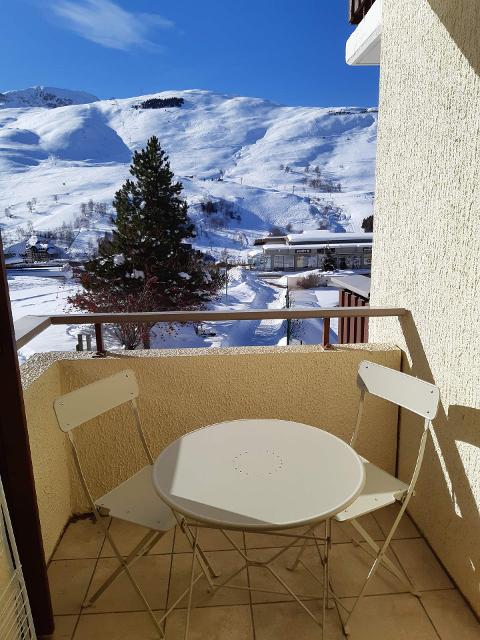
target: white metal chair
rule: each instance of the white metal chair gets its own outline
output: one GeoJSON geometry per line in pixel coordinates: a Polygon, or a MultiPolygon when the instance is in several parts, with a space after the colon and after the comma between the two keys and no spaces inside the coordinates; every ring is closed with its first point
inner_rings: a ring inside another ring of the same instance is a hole
{"type": "MultiPolygon", "coordinates": [[[[96,519],[102,527],[109,542],[119,562],[119,566],[90,598],[84,606],[90,606],[124,571],[135,590],[142,600],[160,636],[165,637],[160,624],[170,611],[157,621],[147,601],[130,570],[132,563],[151,549],[165,533],[174,527],[177,521],[172,511],[159,497],[153,488],[152,477],[153,458],[146,441],[141,423],[136,400],[139,394],[138,386],[134,372],[130,370],[125,370],[107,378],[97,381],[57,398],[54,402],[54,409],[60,429],[68,435],[75,463],[83,488],[91,506],[96,519]],[[148,464],[131,477],[104,495],[96,499],[92,495],[87,483],[73,435],[73,430],[90,420],[124,404],[128,404],[132,411],[137,434],[141,442],[148,464]],[[137,524],[147,528],[146,534],[125,559],[121,554],[103,517],[106,513],[111,517],[137,524]]],[[[199,556],[199,563],[208,581],[212,584],[211,577],[218,577],[209,564],[202,549],[197,549],[199,556]]],[[[190,530],[179,521],[180,526],[192,545],[193,538],[190,530]]]]}
{"type": "Polygon", "coordinates": [[[427,437],[431,422],[436,417],[439,401],[439,389],[434,385],[417,378],[371,362],[363,361],[359,367],[357,382],[361,392],[358,414],[350,445],[355,447],[363,413],[366,392],[394,403],[424,418],[424,425],[416,461],[409,484],[405,483],[376,466],[363,458],[366,475],[366,482],[362,493],[347,509],[336,515],[335,519],[340,523],[349,522],[362,537],[368,546],[363,547],[374,559],[363,586],[343,625],[345,633],[349,634],[349,623],[354,612],[366,591],[368,584],[374,576],[381,563],[392,573],[416,596],[420,595],[407,577],[385,555],[414,491],[423,461],[427,437]],[[365,529],[358,522],[357,518],[395,503],[400,501],[401,507],[383,544],[379,547],[365,529]]]}
{"type": "MultiPolygon", "coordinates": [[[[340,523],[350,523],[363,539],[360,545],[374,560],[361,590],[354,603],[352,609],[348,611],[330,587],[329,591],[339,606],[347,612],[347,618],[342,622],[345,634],[350,634],[349,625],[351,618],[359,603],[365,594],[367,587],[381,564],[401,581],[412,594],[420,596],[411,582],[386,555],[387,550],[414,491],[423,460],[427,437],[431,422],[436,417],[439,401],[439,391],[436,386],[414,377],[374,363],[363,361],[359,366],[357,382],[361,392],[356,424],[349,445],[355,447],[363,414],[366,393],[368,393],[394,403],[424,418],[424,427],[420,441],[416,462],[409,484],[405,483],[363,458],[365,469],[366,481],[362,492],[349,507],[335,516],[335,520],[340,523]],[[358,522],[357,518],[395,503],[400,502],[401,506],[392,526],[381,547],[378,546],[362,525],[358,522]]],[[[302,547],[291,569],[296,567],[303,552],[302,547]]]]}

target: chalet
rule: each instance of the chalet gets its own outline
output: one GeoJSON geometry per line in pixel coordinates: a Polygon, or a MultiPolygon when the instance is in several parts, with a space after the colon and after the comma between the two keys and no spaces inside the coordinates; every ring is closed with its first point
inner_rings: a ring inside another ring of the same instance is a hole
{"type": "Polygon", "coordinates": [[[25,251],[23,255],[24,261],[28,263],[40,262],[44,262],[55,259],[60,257],[61,253],[61,249],[53,244],[50,240],[37,237],[39,236],[34,235],[26,241],[25,247],[25,251]]]}

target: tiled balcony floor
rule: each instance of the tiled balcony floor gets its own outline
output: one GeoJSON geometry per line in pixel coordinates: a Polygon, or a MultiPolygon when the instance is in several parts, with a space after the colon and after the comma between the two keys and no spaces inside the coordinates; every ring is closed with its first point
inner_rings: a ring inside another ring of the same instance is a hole
{"type": "MultiPolygon", "coordinates": [[[[405,518],[394,539],[392,557],[412,579],[423,594],[420,600],[404,591],[395,578],[383,569],[378,572],[351,625],[350,640],[479,640],[480,626],[410,520],[405,518]]],[[[81,520],[69,525],[49,566],[49,575],[56,623],[55,640],[155,640],[157,635],[136,593],[124,576],[102,595],[93,607],[81,610],[82,602],[118,564],[99,526],[88,520],[81,520]]],[[[207,593],[205,582],[199,581],[194,596],[197,607],[192,613],[191,640],[320,640],[320,628],[287,596],[224,589],[214,595],[207,593]]],[[[172,530],[147,555],[139,559],[132,569],[153,609],[161,615],[164,610],[187,585],[190,560],[188,546],[181,533],[172,530]]],[[[344,531],[334,526],[334,542],[331,565],[333,586],[347,607],[359,590],[368,567],[368,556],[350,542],[344,531]]],[[[203,529],[201,543],[206,550],[212,563],[226,575],[239,564],[239,555],[228,548],[228,543],[219,532],[203,529]]],[[[321,596],[321,587],[301,566],[293,573],[286,571],[286,557],[278,561],[277,569],[298,592],[321,596]]],[[[252,550],[260,557],[286,541],[284,537],[234,534],[239,545],[252,550]]],[[[144,529],[116,521],[110,525],[122,553],[130,551],[144,533],[144,529]]],[[[390,508],[362,521],[376,540],[381,540],[395,512],[390,508]]],[[[183,639],[186,601],[173,613],[166,622],[166,640],[183,639]]],[[[238,583],[266,589],[271,588],[267,571],[254,567],[240,574],[238,583]]],[[[335,608],[328,611],[326,639],[333,640],[344,638],[335,608]]],[[[310,547],[305,556],[310,568],[319,570],[315,547],[310,547]]],[[[320,611],[320,600],[312,600],[309,606],[320,611]]]]}

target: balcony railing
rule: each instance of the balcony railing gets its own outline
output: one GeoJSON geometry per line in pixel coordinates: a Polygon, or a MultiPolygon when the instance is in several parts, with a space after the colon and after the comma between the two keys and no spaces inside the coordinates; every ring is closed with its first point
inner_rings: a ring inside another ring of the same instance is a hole
{"type": "Polygon", "coordinates": [[[352,24],[359,24],[369,10],[372,6],[376,0],[349,0],[349,22],[352,24]]]}
{"type": "MultiPolygon", "coordinates": [[[[61,314],[46,316],[31,315],[23,317],[15,322],[16,348],[20,349],[50,326],[55,325],[79,325],[94,324],[97,355],[106,355],[103,338],[103,324],[112,324],[133,323],[137,324],[178,323],[217,321],[279,319],[293,320],[298,319],[323,319],[323,330],[320,342],[325,348],[329,345],[330,327],[330,320],[334,318],[349,319],[383,317],[400,317],[408,314],[408,310],[401,307],[347,307],[325,308],[266,309],[235,311],[184,311],[116,313],[61,314]]],[[[349,342],[359,342],[352,338],[349,342]]]]}

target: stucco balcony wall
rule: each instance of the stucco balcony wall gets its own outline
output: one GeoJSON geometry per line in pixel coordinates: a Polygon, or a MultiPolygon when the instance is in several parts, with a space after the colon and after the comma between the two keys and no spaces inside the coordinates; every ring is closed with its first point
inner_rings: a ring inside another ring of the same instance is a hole
{"type": "MultiPolygon", "coordinates": [[[[278,418],[297,421],[324,428],[345,439],[349,438],[355,420],[359,394],[356,384],[356,374],[360,361],[367,359],[399,370],[402,355],[398,348],[385,345],[356,345],[326,351],[317,346],[287,347],[172,350],[122,353],[112,357],[95,359],[84,354],[58,353],[38,354],[22,367],[27,417],[36,486],[46,557],[50,558],[66,524],[72,514],[89,511],[76,476],[65,436],[58,429],[53,410],[53,401],[57,396],[126,368],[134,369],[140,388],[139,407],[148,441],[155,455],[184,433],[211,423],[242,418],[278,418]]],[[[137,441],[129,408],[122,407],[78,429],[78,440],[86,474],[91,478],[94,495],[100,495],[136,471],[145,461],[137,441]]],[[[397,431],[397,410],[395,406],[372,398],[367,404],[363,428],[359,440],[359,452],[389,471],[395,470],[397,431]]]]}

